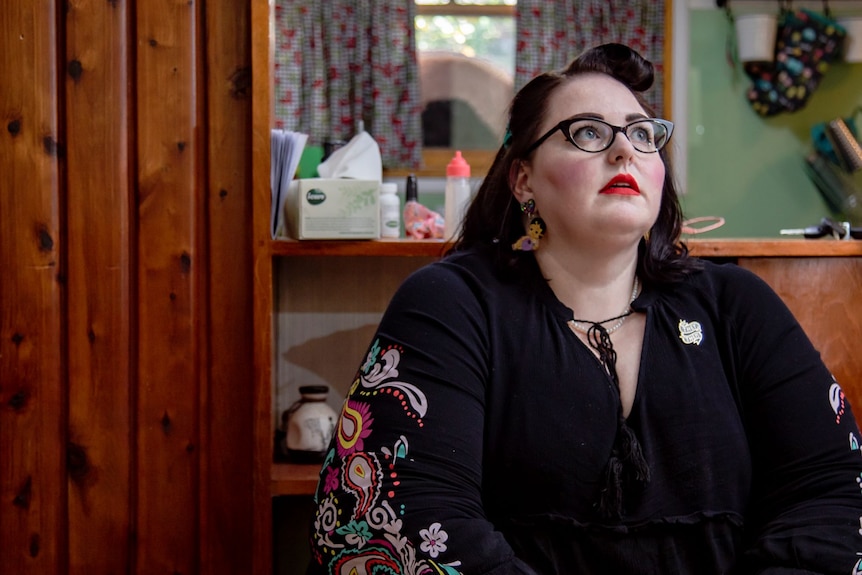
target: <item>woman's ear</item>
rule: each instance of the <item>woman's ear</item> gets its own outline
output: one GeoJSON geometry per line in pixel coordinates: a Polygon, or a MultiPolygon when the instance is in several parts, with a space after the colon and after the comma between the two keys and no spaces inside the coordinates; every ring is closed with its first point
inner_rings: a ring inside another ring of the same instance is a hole
{"type": "Polygon", "coordinates": [[[510,166],[509,179],[509,184],[514,196],[519,203],[523,203],[533,197],[532,191],[529,184],[531,170],[528,162],[523,160],[517,160],[510,166]]]}

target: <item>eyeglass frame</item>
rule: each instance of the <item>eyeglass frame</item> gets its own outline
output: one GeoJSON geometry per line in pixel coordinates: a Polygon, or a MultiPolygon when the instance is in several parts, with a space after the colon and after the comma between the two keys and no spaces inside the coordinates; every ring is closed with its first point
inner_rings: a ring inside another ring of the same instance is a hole
{"type": "Polygon", "coordinates": [[[529,155],[558,130],[563,133],[567,141],[578,149],[587,153],[600,153],[609,149],[615,140],[618,133],[622,133],[629,141],[635,150],[641,153],[657,153],[666,146],[670,139],[674,129],[674,125],[671,121],[659,118],[652,118],[646,117],[635,120],[623,126],[617,126],[598,118],[592,117],[578,116],[559,122],[527,148],[525,155],[529,155]],[[610,127],[612,131],[611,136],[605,146],[598,150],[586,150],[580,147],[574,140],[569,129],[572,124],[585,120],[595,121],[610,127]],[[667,131],[667,136],[661,146],[651,151],[644,151],[637,149],[626,131],[632,126],[645,121],[655,122],[663,126],[667,131]]]}

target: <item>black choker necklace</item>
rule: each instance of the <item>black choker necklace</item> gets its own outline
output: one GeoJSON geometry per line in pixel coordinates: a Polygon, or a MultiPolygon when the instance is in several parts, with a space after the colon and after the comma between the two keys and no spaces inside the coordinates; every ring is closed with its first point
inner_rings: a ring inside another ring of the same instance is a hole
{"type": "Polygon", "coordinates": [[[639,292],[639,282],[637,276],[635,276],[632,289],[630,300],[620,315],[598,322],[587,320],[572,319],[570,323],[573,329],[589,336],[594,327],[599,326],[617,320],[617,323],[608,328],[602,328],[607,334],[611,334],[621,327],[627,318],[632,312],[631,305],[637,297],[639,292]]]}
{"type": "Polygon", "coordinates": [[[639,280],[635,275],[630,300],[620,315],[601,321],[596,322],[587,320],[573,319],[568,322],[571,329],[586,334],[589,345],[598,353],[600,361],[613,380],[615,384],[619,384],[616,368],[616,361],[617,355],[613,347],[610,334],[620,328],[628,317],[633,313],[631,306],[639,294],[639,280]],[[605,328],[603,324],[615,321],[617,322],[609,328],[605,328]]]}

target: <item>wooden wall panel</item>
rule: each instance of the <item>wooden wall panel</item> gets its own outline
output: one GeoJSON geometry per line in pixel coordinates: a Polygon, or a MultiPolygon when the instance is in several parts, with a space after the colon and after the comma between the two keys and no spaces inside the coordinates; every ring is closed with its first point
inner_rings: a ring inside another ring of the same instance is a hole
{"type": "Polygon", "coordinates": [[[69,444],[69,574],[128,573],[131,559],[132,483],[135,447],[130,442],[134,422],[131,409],[132,369],[132,237],[129,133],[131,120],[129,42],[129,12],[126,3],[87,1],[70,2],[66,18],[66,58],[63,64],[68,150],[68,235],[69,444]]]}
{"type": "MultiPolygon", "coordinates": [[[[252,165],[251,178],[254,198],[252,214],[253,293],[270,294],[273,287],[272,258],[268,247],[270,240],[269,223],[271,216],[267,201],[259,201],[270,196],[270,177],[272,109],[272,88],[270,84],[274,29],[273,3],[266,0],[253,0],[251,4],[252,64],[252,126],[251,137],[252,165]]],[[[254,434],[257,439],[253,449],[253,505],[255,512],[253,539],[253,573],[261,575],[272,571],[272,503],[270,495],[273,454],[273,436],[271,406],[274,387],[255,383],[254,388],[254,434]]],[[[253,346],[255,351],[253,361],[253,376],[255,382],[272,382],[274,356],[272,345],[272,297],[253,298],[254,319],[253,346]]]]}
{"type": "Polygon", "coordinates": [[[208,402],[203,426],[207,449],[202,479],[206,494],[202,530],[204,572],[228,575],[250,572],[252,561],[252,539],[255,514],[252,495],[253,444],[253,374],[249,362],[252,356],[251,229],[251,89],[249,3],[230,0],[210,0],[206,7],[206,18],[208,183],[206,189],[207,213],[210,231],[208,242],[210,283],[207,315],[210,329],[208,402]]]}
{"type": "Polygon", "coordinates": [[[862,422],[862,339],[862,288],[862,259],[855,257],[828,257],[824,258],[745,258],[740,260],[740,264],[758,274],[779,294],[803,327],[849,399],[857,420],[862,422]]]}
{"type": "Polygon", "coordinates": [[[137,198],[137,284],[138,288],[137,443],[139,482],[137,486],[137,573],[199,573],[199,492],[201,439],[199,409],[202,395],[201,368],[208,330],[203,312],[203,294],[207,260],[202,239],[204,179],[200,160],[206,129],[198,96],[200,79],[198,2],[174,1],[136,2],[137,198]]]}
{"type": "Polygon", "coordinates": [[[60,108],[57,96],[57,4],[52,0],[4,0],[0,5],[0,211],[0,411],[0,570],[18,575],[63,573],[65,548],[65,448],[63,440],[66,416],[65,394],[66,380],[63,359],[63,260],[62,183],[64,147],[62,143],[60,108]]]}
{"type": "Polygon", "coordinates": [[[230,1],[145,0],[137,3],[91,0],[3,0],[0,9],[0,373],[0,574],[203,574],[268,573],[272,558],[254,555],[255,536],[269,533],[268,480],[254,475],[255,440],[252,346],[250,4],[230,1]],[[254,509],[265,501],[267,509],[263,516],[254,509]]]}

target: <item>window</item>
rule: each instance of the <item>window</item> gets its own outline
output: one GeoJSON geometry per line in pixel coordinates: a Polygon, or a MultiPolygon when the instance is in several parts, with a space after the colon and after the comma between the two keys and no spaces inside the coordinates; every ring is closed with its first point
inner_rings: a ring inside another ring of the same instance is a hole
{"type": "Polygon", "coordinates": [[[424,107],[422,120],[426,170],[441,173],[455,149],[460,149],[474,168],[474,172],[484,173],[500,144],[505,130],[507,106],[512,97],[515,59],[515,0],[415,0],[417,6],[415,21],[417,55],[420,77],[421,100],[424,107]]]}

